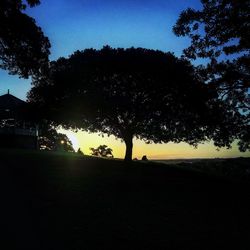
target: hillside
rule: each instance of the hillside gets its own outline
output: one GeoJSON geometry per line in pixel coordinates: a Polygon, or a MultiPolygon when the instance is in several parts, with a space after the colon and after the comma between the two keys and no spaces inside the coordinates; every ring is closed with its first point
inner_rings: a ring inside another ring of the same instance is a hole
{"type": "Polygon", "coordinates": [[[0,149],[1,185],[1,210],[2,244],[8,244],[3,249],[150,249],[224,249],[228,248],[239,249],[248,249],[250,245],[250,206],[249,199],[250,191],[248,183],[234,182],[204,174],[196,171],[190,171],[173,164],[169,165],[147,162],[135,162],[128,164],[118,160],[106,160],[69,154],[23,151],[12,151],[0,149]]]}

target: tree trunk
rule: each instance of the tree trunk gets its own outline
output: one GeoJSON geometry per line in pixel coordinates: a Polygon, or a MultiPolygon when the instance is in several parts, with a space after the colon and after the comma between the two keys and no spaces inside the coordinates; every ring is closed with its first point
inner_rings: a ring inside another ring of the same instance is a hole
{"type": "Polygon", "coordinates": [[[133,136],[131,135],[132,136],[128,136],[124,139],[126,146],[126,150],[125,159],[123,160],[128,161],[132,161],[132,157],[133,141],[133,136]]]}

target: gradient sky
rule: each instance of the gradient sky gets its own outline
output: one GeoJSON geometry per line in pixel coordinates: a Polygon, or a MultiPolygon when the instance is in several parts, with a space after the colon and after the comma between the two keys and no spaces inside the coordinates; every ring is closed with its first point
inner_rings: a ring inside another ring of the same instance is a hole
{"type": "MultiPolygon", "coordinates": [[[[32,16],[36,19],[38,25],[41,26],[44,32],[49,38],[52,45],[50,59],[54,60],[62,56],[66,57],[78,49],[92,48],[100,48],[107,44],[113,47],[142,47],[174,52],[177,56],[181,55],[182,49],[188,45],[188,39],[176,37],[172,32],[172,28],[180,12],[188,6],[196,8],[200,6],[199,0],[100,0],[42,0],[40,5],[34,8],[27,9],[28,14],[32,16]]],[[[6,72],[0,70],[0,94],[6,93],[9,87],[11,93],[25,100],[27,91],[30,89],[30,80],[19,79],[18,76],[11,76],[6,72]]]]}
{"type": "MultiPolygon", "coordinates": [[[[52,45],[50,59],[54,60],[62,56],[66,57],[71,54],[76,50],[80,50],[91,47],[99,49],[105,45],[109,45],[114,48],[121,47],[141,47],[174,52],[175,55],[180,56],[183,49],[189,45],[189,39],[176,37],[172,32],[172,28],[176,21],[181,11],[188,7],[199,8],[200,4],[199,0],[52,0],[41,0],[41,5],[31,9],[27,9],[27,13],[36,19],[37,24],[41,26],[46,36],[48,36],[52,45]]],[[[141,157],[144,153],[153,158],[174,158],[207,157],[224,157],[245,156],[248,154],[240,154],[235,147],[231,150],[222,150],[218,153],[215,148],[209,144],[202,145],[196,150],[186,144],[150,145],[144,145],[144,143],[135,141],[134,157],[141,157]]],[[[113,138],[102,138],[95,135],[89,135],[83,132],[76,134],[68,131],[68,134],[74,142],[75,147],[81,147],[87,155],[89,152],[89,147],[94,147],[99,145],[105,143],[114,149],[114,153],[116,157],[123,157],[125,148],[123,144],[113,138]]],[[[0,70],[0,95],[5,94],[9,88],[12,94],[22,99],[26,99],[27,90],[31,89],[30,80],[19,79],[18,76],[10,76],[7,72],[0,70]]]]}

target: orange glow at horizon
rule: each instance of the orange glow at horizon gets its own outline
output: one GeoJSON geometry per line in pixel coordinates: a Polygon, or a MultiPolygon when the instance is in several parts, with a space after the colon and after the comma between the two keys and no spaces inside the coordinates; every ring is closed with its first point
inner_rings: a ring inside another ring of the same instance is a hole
{"type": "MultiPolygon", "coordinates": [[[[238,150],[236,142],[231,149],[222,148],[218,152],[212,142],[208,142],[199,145],[197,149],[191,146],[186,143],[182,143],[176,144],[177,143],[157,144],[146,144],[142,141],[134,139],[133,154],[133,158],[141,159],[143,155],[147,155],[148,159],[169,159],[192,158],[221,158],[244,157],[250,157],[250,152],[243,153],[238,150]]],[[[70,130],[60,129],[58,131],[67,135],[73,145],[74,150],[76,151],[80,148],[85,155],[91,154],[89,148],[92,147],[96,148],[97,147],[104,144],[113,149],[113,154],[115,158],[124,158],[125,152],[125,144],[119,139],[117,139],[113,136],[108,137],[107,135],[103,137],[98,135],[98,133],[90,133],[82,131],[75,132],[70,130]]]]}

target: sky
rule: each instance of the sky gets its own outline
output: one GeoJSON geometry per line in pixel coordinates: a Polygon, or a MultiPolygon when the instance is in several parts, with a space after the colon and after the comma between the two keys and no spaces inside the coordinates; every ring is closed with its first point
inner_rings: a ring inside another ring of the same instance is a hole
{"type": "MultiPolygon", "coordinates": [[[[75,51],[87,48],[92,48],[101,49],[105,44],[115,48],[120,47],[142,47],[150,49],[158,49],[164,51],[171,51],[177,56],[181,55],[183,49],[187,47],[190,42],[188,38],[183,38],[177,37],[173,34],[172,29],[181,11],[189,7],[197,9],[201,6],[199,0],[86,0],[41,0],[41,5],[25,10],[29,15],[35,18],[36,22],[42,29],[46,36],[48,36],[52,45],[51,50],[50,60],[55,60],[60,57],[67,57],[75,51]]],[[[218,151],[212,145],[207,143],[195,149],[184,143],[180,144],[145,145],[143,142],[135,141],[133,157],[141,158],[142,155],[146,155],[150,158],[156,158],[160,159],[171,158],[194,158],[250,156],[250,154],[241,154],[234,145],[233,150],[222,150],[218,151]]],[[[114,150],[115,157],[124,157],[125,146],[119,141],[112,137],[101,137],[96,134],[89,134],[84,132],[74,133],[70,131],[64,131],[70,138],[73,142],[75,148],[81,147],[85,154],[89,154],[89,147],[96,147],[102,144],[106,144],[114,150]]],[[[26,99],[26,95],[31,87],[31,79],[21,79],[17,76],[10,76],[7,71],[0,70],[0,95],[5,94],[9,88],[10,93],[24,100],[26,99]]]]}

